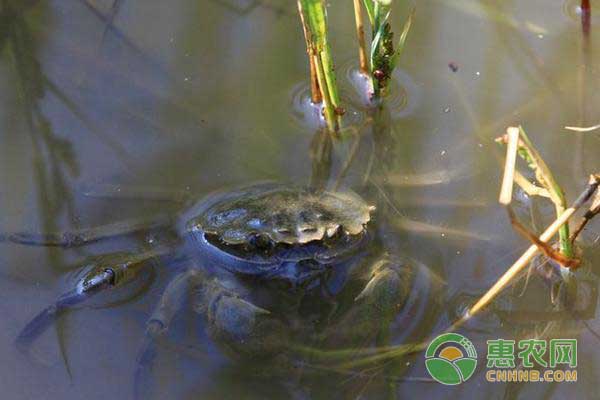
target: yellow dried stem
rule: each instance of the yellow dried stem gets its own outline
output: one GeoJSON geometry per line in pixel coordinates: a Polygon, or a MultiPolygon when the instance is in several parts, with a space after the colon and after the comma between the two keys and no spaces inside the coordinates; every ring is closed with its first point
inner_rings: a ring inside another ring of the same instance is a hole
{"type": "Polygon", "coordinates": [[[512,198],[512,191],[514,183],[514,179],[519,137],[519,129],[515,127],[509,127],[507,130],[508,144],[504,172],[504,177],[502,183],[499,199],[499,202],[504,205],[510,205],[512,198]]]}
{"type": "Polygon", "coordinates": [[[359,64],[361,72],[366,75],[369,71],[368,60],[366,52],[366,45],[364,27],[362,16],[361,5],[361,0],[354,0],[354,6],[356,29],[357,34],[359,49],[359,64]]]}

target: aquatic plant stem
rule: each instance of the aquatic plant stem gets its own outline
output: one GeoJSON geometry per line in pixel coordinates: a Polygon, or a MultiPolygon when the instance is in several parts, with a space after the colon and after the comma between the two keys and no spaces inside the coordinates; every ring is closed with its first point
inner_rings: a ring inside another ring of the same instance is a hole
{"type": "Polygon", "coordinates": [[[400,37],[398,41],[397,47],[392,57],[391,64],[392,68],[396,67],[398,60],[404,49],[404,48],[408,34],[412,25],[413,20],[417,9],[413,7],[403,27],[400,37]]]}
{"type": "Polygon", "coordinates": [[[333,107],[335,111],[336,115],[342,115],[344,111],[341,107],[341,102],[337,88],[337,80],[335,75],[333,63],[331,55],[331,51],[327,43],[326,50],[321,50],[319,56],[320,54],[321,64],[323,69],[324,77],[327,83],[327,91],[333,107]]]}
{"type": "Polygon", "coordinates": [[[582,32],[586,40],[589,36],[591,28],[591,7],[590,0],[581,0],[581,4],[580,6],[581,12],[581,16],[582,32]]]}
{"type": "Polygon", "coordinates": [[[354,0],[354,6],[355,20],[357,36],[359,51],[359,67],[361,72],[366,76],[368,75],[369,71],[369,66],[366,51],[366,45],[364,27],[362,15],[362,11],[361,7],[360,0],[354,0]]]}
{"type": "MultiPolygon", "coordinates": [[[[323,110],[325,119],[329,130],[333,132],[338,130],[339,126],[331,100],[328,91],[321,91],[323,102],[323,110]]],[[[318,83],[320,87],[327,87],[327,84],[325,76],[324,68],[318,56],[314,55],[313,57],[316,68],[316,72],[318,83]]]]}
{"type": "MultiPolygon", "coordinates": [[[[600,214],[600,192],[597,192],[593,202],[588,211],[586,212],[576,228],[574,230],[570,238],[572,244],[576,240],[578,236],[583,230],[589,221],[593,219],[596,216],[600,214]]],[[[600,180],[600,174],[596,174],[598,180],[600,180]]]]}
{"type": "MultiPolygon", "coordinates": [[[[414,7],[405,23],[399,39],[396,46],[394,44],[394,35],[389,21],[392,7],[392,0],[362,0],[368,15],[371,28],[371,37],[368,66],[371,80],[372,92],[368,94],[374,99],[380,99],[386,95],[390,79],[397,64],[399,57],[403,50],[407,36],[411,26],[415,11],[414,7]]],[[[358,18],[359,16],[356,5],[359,1],[355,1],[355,14],[357,21],[357,32],[359,24],[358,18]]],[[[359,48],[361,45],[361,36],[359,31],[359,48]]]]}
{"type": "Polygon", "coordinates": [[[311,84],[311,100],[313,104],[318,104],[322,102],[322,96],[320,88],[318,81],[317,71],[317,67],[313,56],[309,55],[310,78],[311,84]]]}
{"type": "MultiPolygon", "coordinates": [[[[532,242],[539,246],[545,255],[559,262],[561,266],[573,269],[579,266],[580,260],[571,257],[567,257],[553,249],[550,245],[540,242],[536,235],[532,233],[523,225],[519,221],[512,210],[510,206],[512,199],[512,190],[514,185],[516,160],[519,143],[519,136],[520,130],[514,126],[507,129],[507,152],[501,191],[499,199],[499,203],[507,207],[507,209],[511,223],[516,230],[532,242]]],[[[570,277],[570,272],[565,270],[565,280],[570,277]]]]}
{"type": "MultiPolygon", "coordinates": [[[[297,0],[298,8],[305,33],[307,48],[311,62],[314,68],[311,72],[311,87],[314,87],[315,76],[323,102],[325,119],[330,130],[337,130],[339,127],[339,115],[343,114],[343,109],[340,103],[340,98],[329,43],[327,39],[327,33],[326,14],[323,0],[297,0]]],[[[312,96],[316,98],[319,96],[312,96]]]]}
{"type": "MultiPolygon", "coordinates": [[[[478,313],[492,301],[502,290],[508,286],[523,269],[527,267],[532,259],[541,249],[535,244],[532,244],[522,255],[498,280],[468,311],[463,317],[453,324],[449,330],[458,328],[472,317],[478,313]]],[[[585,189],[573,205],[562,212],[557,218],[539,237],[540,241],[546,243],[550,240],[584,203],[589,200],[597,189],[600,183],[600,176],[593,175],[585,189]]]]}
{"type": "MultiPolygon", "coordinates": [[[[566,200],[562,189],[555,179],[549,168],[537,151],[521,126],[519,126],[520,139],[524,144],[519,148],[523,150],[522,157],[526,159],[536,174],[536,178],[548,191],[555,206],[557,216],[564,212],[567,206],[566,200]]],[[[565,224],[560,228],[559,235],[560,250],[563,254],[570,258],[574,256],[574,252],[569,237],[569,225],[565,224]]]]}
{"type": "Polygon", "coordinates": [[[320,88],[318,82],[317,73],[317,69],[316,64],[314,58],[314,47],[312,43],[312,38],[303,13],[301,2],[298,0],[297,4],[302,27],[305,39],[307,53],[309,61],[310,72],[311,92],[311,100],[313,104],[320,104],[322,101],[322,97],[320,88]]]}
{"type": "MultiPolygon", "coordinates": [[[[562,189],[555,179],[551,171],[528,137],[523,128],[519,127],[512,127],[508,128],[507,133],[518,129],[519,133],[517,148],[518,155],[527,162],[530,169],[534,171],[537,182],[546,190],[548,195],[555,207],[557,216],[563,213],[567,206],[566,200],[562,189]]],[[[560,236],[559,243],[561,253],[571,259],[574,255],[574,251],[569,239],[569,227],[566,223],[560,230],[559,234],[560,236]]],[[[496,139],[497,142],[507,144],[511,143],[507,134],[496,139]]]]}
{"type": "Polygon", "coordinates": [[[514,183],[515,170],[519,136],[519,129],[514,127],[509,127],[507,130],[508,141],[507,152],[502,185],[500,193],[499,202],[504,205],[508,205],[512,200],[512,190],[514,183]]]}
{"type": "Polygon", "coordinates": [[[328,37],[325,7],[324,6],[323,0],[298,0],[301,5],[301,11],[306,19],[310,34],[313,54],[317,55],[317,73],[319,69],[319,64],[322,64],[325,78],[327,85],[320,85],[322,94],[327,92],[334,108],[340,107],[340,102],[330,48],[327,35],[328,37]]]}

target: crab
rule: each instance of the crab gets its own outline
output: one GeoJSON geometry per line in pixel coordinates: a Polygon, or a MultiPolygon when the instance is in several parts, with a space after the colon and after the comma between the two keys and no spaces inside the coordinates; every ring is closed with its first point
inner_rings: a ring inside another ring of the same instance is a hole
{"type": "MultiPolygon", "coordinates": [[[[204,320],[207,333],[227,355],[242,362],[254,360],[275,360],[280,365],[288,364],[294,356],[289,344],[300,342],[306,345],[324,344],[346,345],[372,343],[392,321],[407,299],[414,276],[413,268],[391,258],[379,243],[374,225],[375,208],[352,191],[317,190],[271,182],[262,182],[229,191],[213,194],[191,206],[178,219],[176,227],[181,240],[177,250],[150,250],[139,253],[125,251],[94,256],[83,261],[71,288],[29,322],[16,339],[17,346],[25,350],[65,311],[85,302],[99,293],[110,292],[139,280],[144,273],[175,253],[184,258],[187,267],[178,272],[166,288],[148,321],[137,360],[136,387],[140,387],[144,377],[151,369],[156,356],[156,340],[167,333],[175,316],[187,305],[204,320]]],[[[65,235],[57,241],[27,240],[17,235],[12,239],[22,243],[79,246],[95,240],[93,235],[65,235]]]]}

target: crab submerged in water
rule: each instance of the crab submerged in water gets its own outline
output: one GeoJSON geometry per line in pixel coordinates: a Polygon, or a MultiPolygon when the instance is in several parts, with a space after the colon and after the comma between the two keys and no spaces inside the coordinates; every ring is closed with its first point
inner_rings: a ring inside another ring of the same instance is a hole
{"type": "MultiPolygon", "coordinates": [[[[241,361],[272,360],[281,366],[295,358],[291,343],[326,348],[376,344],[386,333],[407,301],[416,276],[414,268],[390,257],[379,239],[373,218],[375,209],[355,193],[348,191],[317,191],[276,183],[260,183],[235,190],[214,194],[192,206],[178,218],[177,231],[182,240],[176,250],[114,253],[97,256],[83,263],[73,287],[34,318],[17,337],[17,344],[25,349],[65,310],[82,303],[96,294],[132,284],[159,262],[166,263],[173,253],[185,260],[183,269],[171,280],[147,322],[146,334],[137,361],[136,386],[140,386],[144,376],[148,374],[156,355],[156,339],[167,332],[175,316],[187,305],[204,320],[207,333],[226,354],[241,361]]],[[[93,235],[80,240],[69,235],[65,245],[81,245],[93,239],[93,235]]]]}

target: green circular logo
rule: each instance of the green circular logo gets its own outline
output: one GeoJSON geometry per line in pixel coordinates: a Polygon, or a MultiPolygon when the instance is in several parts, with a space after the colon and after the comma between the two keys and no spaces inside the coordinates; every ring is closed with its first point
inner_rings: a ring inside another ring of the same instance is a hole
{"type": "Polygon", "coordinates": [[[426,351],[425,358],[426,367],[430,375],[438,382],[447,385],[457,385],[468,380],[474,373],[477,363],[477,354],[473,343],[468,339],[460,334],[452,333],[445,333],[435,338],[429,345],[426,351]]]}

